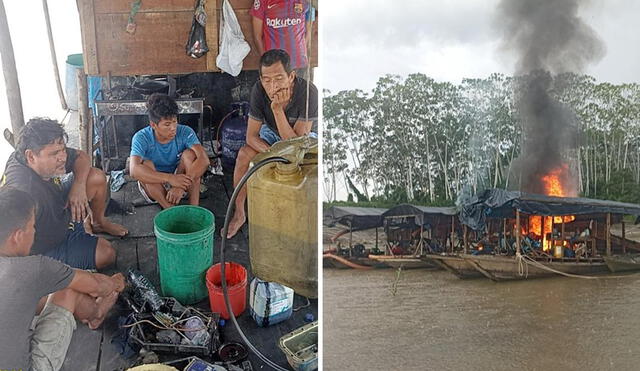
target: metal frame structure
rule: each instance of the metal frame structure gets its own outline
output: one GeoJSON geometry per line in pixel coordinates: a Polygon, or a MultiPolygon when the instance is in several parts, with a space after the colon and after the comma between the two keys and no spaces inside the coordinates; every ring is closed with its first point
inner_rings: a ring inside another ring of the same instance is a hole
{"type": "MultiPolygon", "coordinates": [[[[105,124],[100,131],[100,138],[101,164],[103,169],[107,169],[110,161],[120,158],[118,150],[117,127],[118,127],[116,118],[119,116],[138,116],[147,115],[146,100],[95,100],[95,106],[96,110],[95,114],[96,122],[102,118],[106,118],[105,124]],[[105,150],[106,146],[105,142],[106,136],[105,134],[109,126],[113,132],[113,136],[115,143],[115,157],[111,156],[107,157],[105,150]]],[[[204,137],[203,126],[204,98],[181,98],[176,100],[178,107],[178,114],[199,114],[198,125],[198,135],[201,141],[204,137]]]]}

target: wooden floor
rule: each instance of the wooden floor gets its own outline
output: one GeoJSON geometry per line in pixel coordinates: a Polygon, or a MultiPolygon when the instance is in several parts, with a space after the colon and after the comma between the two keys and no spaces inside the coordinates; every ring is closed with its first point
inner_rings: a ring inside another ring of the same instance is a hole
{"type": "MultiPolygon", "coordinates": [[[[121,190],[111,195],[113,202],[109,209],[115,211],[108,214],[110,219],[127,227],[130,232],[126,238],[110,240],[117,251],[117,261],[116,266],[103,273],[125,272],[130,266],[141,271],[159,288],[159,281],[155,238],[153,232],[153,218],[161,209],[156,205],[145,205],[139,193],[135,182],[128,182],[121,190]]],[[[62,369],[66,371],[89,370],[123,370],[135,365],[137,356],[125,360],[119,353],[116,346],[111,341],[118,330],[117,321],[119,316],[126,314],[126,308],[122,303],[118,302],[101,328],[93,332],[80,322],[75,332],[62,369]]],[[[310,300],[311,305],[294,312],[291,318],[279,324],[265,328],[258,327],[248,313],[248,309],[237,319],[245,334],[258,350],[281,366],[289,368],[286,358],[277,346],[278,341],[281,336],[305,324],[304,317],[309,313],[318,319],[317,300],[310,300]]],[[[229,197],[233,189],[230,177],[213,176],[207,182],[207,197],[201,200],[201,205],[214,212],[216,225],[214,248],[214,263],[219,261],[220,231],[222,227],[229,197]]],[[[226,260],[242,263],[249,272],[249,280],[253,279],[250,270],[247,226],[242,231],[227,243],[225,251],[226,260]]],[[[242,342],[235,328],[229,323],[224,327],[224,342],[242,342]]],[[[268,369],[268,366],[251,353],[249,357],[254,370],[268,369]]],[[[183,358],[189,355],[161,355],[161,361],[169,361],[183,358]]],[[[306,299],[296,295],[294,301],[294,308],[298,308],[307,303],[306,299]]],[[[196,305],[209,310],[208,299],[196,305]]]]}

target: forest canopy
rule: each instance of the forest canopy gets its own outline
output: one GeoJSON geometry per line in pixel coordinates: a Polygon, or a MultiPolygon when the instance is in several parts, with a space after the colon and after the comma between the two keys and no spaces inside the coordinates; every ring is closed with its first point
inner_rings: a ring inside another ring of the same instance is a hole
{"type": "MultiPolygon", "coordinates": [[[[452,205],[460,198],[465,198],[487,188],[518,189],[518,184],[514,184],[513,161],[520,156],[523,130],[517,110],[518,78],[495,73],[485,79],[465,79],[458,85],[447,82],[438,82],[420,72],[403,78],[392,74],[381,77],[372,91],[348,90],[335,93],[325,90],[323,102],[324,128],[323,154],[325,200],[336,201],[339,188],[347,189],[352,200],[386,204],[404,202],[437,205],[452,205]]],[[[640,203],[640,85],[636,83],[622,84],[600,83],[590,76],[567,73],[554,76],[550,91],[551,95],[574,112],[578,147],[572,153],[579,196],[640,203]]]]}

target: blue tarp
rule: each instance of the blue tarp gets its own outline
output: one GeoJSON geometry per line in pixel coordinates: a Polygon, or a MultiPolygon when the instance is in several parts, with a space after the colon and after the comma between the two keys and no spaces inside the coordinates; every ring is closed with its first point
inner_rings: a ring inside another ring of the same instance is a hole
{"type": "Polygon", "coordinates": [[[515,218],[516,209],[525,214],[547,216],[598,214],[609,213],[613,214],[640,215],[640,205],[611,201],[584,198],[558,197],[504,190],[500,189],[489,189],[473,197],[470,202],[462,206],[459,217],[461,222],[475,230],[484,229],[486,217],[497,218],[515,218]]]}

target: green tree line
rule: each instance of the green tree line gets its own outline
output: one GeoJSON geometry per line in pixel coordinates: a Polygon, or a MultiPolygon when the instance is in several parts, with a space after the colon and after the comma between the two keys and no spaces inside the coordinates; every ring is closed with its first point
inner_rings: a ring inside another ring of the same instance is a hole
{"type": "MultiPolygon", "coordinates": [[[[324,190],[327,201],[336,201],[339,188],[347,189],[354,201],[380,203],[410,202],[435,205],[452,204],[461,196],[474,194],[486,188],[496,187],[514,189],[512,162],[520,153],[523,129],[517,113],[518,78],[495,73],[484,79],[465,79],[458,85],[447,82],[438,82],[420,72],[403,78],[394,74],[381,77],[372,91],[348,90],[335,93],[325,90],[323,102],[324,125],[323,162],[325,170],[324,190]]],[[[579,194],[585,197],[640,203],[640,85],[636,83],[623,84],[599,83],[591,76],[566,73],[554,77],[550,94],[575,113],[578,149],[574,151],[579,194]]]]}

